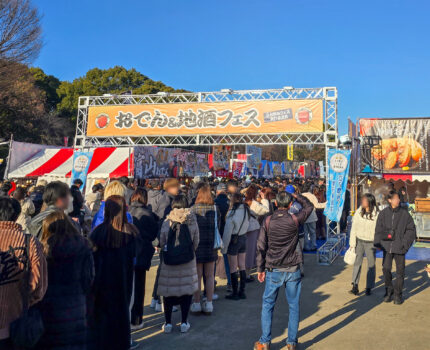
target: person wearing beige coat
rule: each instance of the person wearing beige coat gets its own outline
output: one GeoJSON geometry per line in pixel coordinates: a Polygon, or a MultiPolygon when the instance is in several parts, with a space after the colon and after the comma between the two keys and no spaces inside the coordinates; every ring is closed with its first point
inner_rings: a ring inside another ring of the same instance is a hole
{"type": "MultiPolygon", "coordinates": [[[[189,330],[190,326],[187,319],[192,299],[192,295],[198,290],[198,279],[197,274],[196,257],[192,261],[179,265],[166,265],[162,260],[160,271],[157,294],[164,297],[164,309],[166,321],[163,329],[166,334],[172,332],[172,324],[171,320],[172,314],[172,309],[174,305],[180,305],[182,317],[181,328],[181,332],[185,333],[189,330]]],[[[199,244],[199,231],[195,215],[186,207],[186,200],[184,196],[177,196],[172,202],[172,210],[168,215],[162,225],[160,235],[160,246],[162,250],[167,244],[168,236],[172,223],[177,222],[181,224],[186,224],[190,233],[195,251],[199,244]]]]}

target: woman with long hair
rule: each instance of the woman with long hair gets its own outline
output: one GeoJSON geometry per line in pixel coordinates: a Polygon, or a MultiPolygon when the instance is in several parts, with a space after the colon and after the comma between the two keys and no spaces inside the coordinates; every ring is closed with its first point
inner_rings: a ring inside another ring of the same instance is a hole
{"type": "Polygon", "coordinates": [[[226,296],[227,299],[235,300],[246,299],[245,291],[246,277],[246,268],[245,264],[246,256],[246,245],[248,228],[251,216],[250,211],[247,205],[243,203],[242,196],[238,192],[232,195],[230,202],[230,208],[226,216],[226,221],[223,238],[224,248],[222,253],[227,254],[230,268],[230,273],[232,289],[232,293],[226,296]],[[240,280],[240,289],[239,286],[238,270],[239,270],[240,280]]]}
{"type": "Polygon", "coordinates": [[[260,223],[265,215],[269,214],[270,210],[270,204],[265,195],[266,192],[263,191],[259,193],[258,187],[254,184],[251,184],[247,189],[245,195],[245,202],[251,210],[251,217],[248,229],[247,236],[246,261],[247,282],[253,282],[254,278],[250,274],[250,270],[256,267],[256,257],[257,241],[260,228],[260,223]]]}
{"type": "Polygon", "coordinates": [[[134,263],[139,244],[138,231],[136,227],[128,222],[124,196],[112,195],[105,202],[104,222],[97,226],[89,236],[94,246],[95,278],[93,291],[94,295],[94,309],[93,320],[95,349],[107,349],[128,350],[130,346],[130,316],[129,307],[132,294],[134,263]]]}
{"type": "Polygon", "coordinates": [[[355,248],[356,258],[354,265],[352,279],[352,288],[350,292],[356,296],[359,292],[358,286],[360,278],[361,270],[364,255],[365,253],[368,263],[366,287],[366,295],[370,295],[372,289],[375,285],[375,258],[376,250],[374,246],[374,240],[376,223],[379,212],[375,197],[369,193],[365,193],[361,199],[361,206],[357,210],[353,218],[349,244],[351,248],[355,248]]]}
{"type": "Polygon", "coordinates": [[[199,232],[199,244],[196,253],[196,257],[199,289],[194,295],[194,302],[191,307],[191,313],[202,313],[209,315],[213,312],[213,299],[215,278],[214,274],[215,262],[217,259],[217,252],[214,248],[215,227],[220,224],[220,215],[217,210],[211,193],[210,185],[205,183],[199,190],[195,201],[195,205],[191,208],[191,212],[196,216],[199,232]],[[207,300],[202,305],[200,304],[201,294],[201,280],[205,274],[205,288],[207,300]],[[218,222],[215,221],[215,217],[217,217],[218,222]]]}
{"type": "Polygon", "coordinates": [[[86,320],[87,314],[86,299],[94,278],[94,266],[92,252],[89,241],[81,235],[69,217],[62,211],[55,211],[46,217],[43,223],[41,241],[48,264],[48,290],[39,305],[45,329],[36,349],[50,350],[55,349],[63,349],[65,343],[69,349],[87,349],[87,324],[86,320]]]}

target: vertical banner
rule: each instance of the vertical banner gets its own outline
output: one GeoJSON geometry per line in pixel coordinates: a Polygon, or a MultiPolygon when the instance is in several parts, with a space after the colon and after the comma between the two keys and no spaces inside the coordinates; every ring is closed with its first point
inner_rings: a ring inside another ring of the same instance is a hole
{"type": "Polygon", "coordinates": [[[242,162],[234,161],[232,165],[232,169],[233,177],[241,177],[245,175],[244,172],[245,168],[244,164],[246,163],[242,162]]]}
{"type": "Polygon", "coordinates": [[[294,157],[294,148],[293,144],[287,146],[287,160],[292,161],[293,161],[294,157]]]}
{"type": "Polygon", "coordinates": [[[343,150],[329,149],[328,152],[329,174],[328,178],[327,197],[327,203],[324,214],[328,219],[338,223],[341,217],[345,199],[345,193],[347,188],[347,184],[349,171],[351,151],[349,150],[343,150]]]}
{"type": "Polygon", "coordinates": [[[250,145],[246,145],[246,151],[247,159],[246,157],[247,164],[246,164],[248,169],[256,169],[258,170],[260,166],[262,155],[262,148],[255,146],[250,145]]]}
{"type": "Polygon", "coordinates": [[[214,146],[213,149],[213,170],[216,171],[220,170],[224,170],[228,171],[229,170],[230,162],[230,147],[224,146],[214,146]]]}
{"type": "Polygon", "coordinates": [[[75,179],[80,179],[83,183],[83,184],[80,189],[81,190],[85,187],[89,166],[91,162],[92,156],[92,152],[87,152],[75,151],[73,157],[73,163],[71,183],[73,183],[75,179]]]}

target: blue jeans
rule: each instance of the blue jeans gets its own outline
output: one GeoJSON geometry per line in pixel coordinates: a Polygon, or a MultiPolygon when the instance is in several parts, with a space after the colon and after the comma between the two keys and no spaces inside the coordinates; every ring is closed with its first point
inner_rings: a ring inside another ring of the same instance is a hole
{"type": "Polygon", "coordinates": [[[304,249],[308,250],[315,249],[317,248],[316,239],[316,222],[311,222],[313,223],[305,223],[304,226],[305,241],[305,245],[304,249]]]}
{"type": "Polygon", "coordinates": [[[231,285],[231,279],[230,272],[230,268],[227,254],[223,254],[225,269],[226,274],[228,283],[228,285],[231,285]]]}
{"type": "Polygon", "coordinates": [[[283,284],[285,286],[286,297],[289,305],[289,310],[288,333],[287,344],[297,345],[298,339],[298,333],[300,313],[301,276],[299,268],[295,273],[284,272],[280,272],[276,269],[271,272],[266,272],[266,282],[263,300],[261,320],[262,324],[262,335],[260,339],[260,343],[270,343],[272,338],[271,331],[272,325],[273,313],[279,290],[283,284]]]}

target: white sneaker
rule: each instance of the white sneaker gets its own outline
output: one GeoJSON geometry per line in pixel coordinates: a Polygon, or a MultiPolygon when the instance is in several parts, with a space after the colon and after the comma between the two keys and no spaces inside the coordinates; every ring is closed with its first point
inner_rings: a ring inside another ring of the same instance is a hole
{"type": "Polygon", "coordinates": [[[131,331],[134,331],[139,330],[143,328],[144,328],[144,324],[143,320],[140,324],[136,325],[131,324],[130,329],[131,327],[131,331]]]}
{"type": "Polygon", "coordinates": [[[158,312],[163,312],[164,308],[163,309],[163,304],[157,302],[155,307],[155,311],[158,312]]]}
{"type": "Polygon", "coordinates": [[[178,307],[177,306],[173,306],[172,308],[172,312],[177,312],[178,311],[178,307]]]}
{"type": "Polygon", "coordinates": [[[196,302],[192,304],[190,309],[191,313],[200,313],[202,310],[201,304],[196,302]]]}
{"type": "Polygon", "coordinates": [[[188,332],[190,328],[190,324],[188,322],[186,323],[182,323],[180,327],[181,331],[181,333],[186,333],[188,332]]]}
{"type": "MultiPolygon", "coordinates": [[[[212,301],[215,301],[219,299],[219,298],[218,294],[214,293],[212,299],[212,301]]],[[[207,297],[205,297],[207,296],[203,297],[202,301],[204,302],[207,301],[207,297]]]]}
{"type": "Polygon", "coordinates": [[[155,309],[156,305],[158,301],[156,299],[152,298],[150,306],[150,308],[155,309]]]}
{"type": "Polygon", "coordinates": [[[162,327],[162,331],[163,329],[164,333],[168,334],[172,332],[173,327],[172,324],[164,324],[162,327]]]}
{"type": "Polygon", "coordinates": [[[206,301],[205,303],[204,301],[202,308],[202,312],[207,315],[211,315],[213,311],[213,306],[212,302],[206,301]]]}

